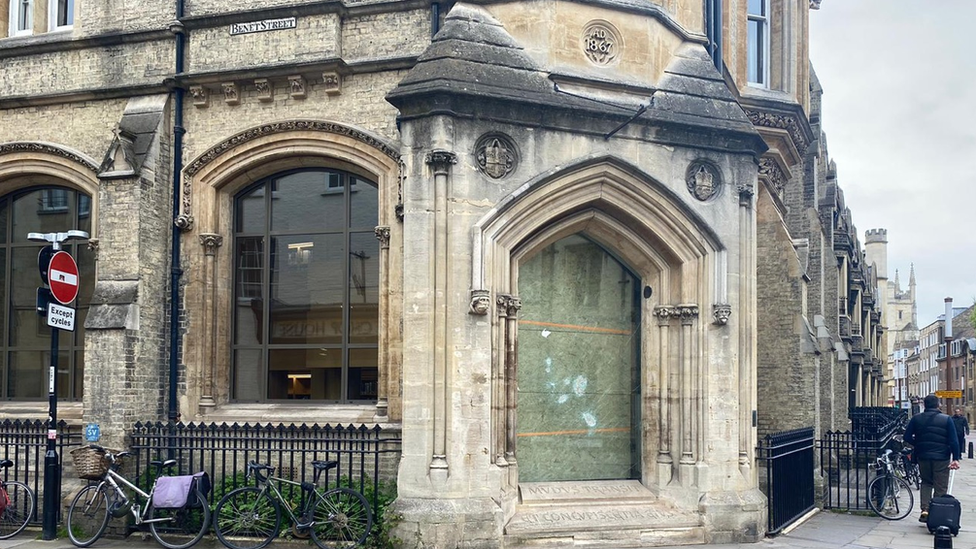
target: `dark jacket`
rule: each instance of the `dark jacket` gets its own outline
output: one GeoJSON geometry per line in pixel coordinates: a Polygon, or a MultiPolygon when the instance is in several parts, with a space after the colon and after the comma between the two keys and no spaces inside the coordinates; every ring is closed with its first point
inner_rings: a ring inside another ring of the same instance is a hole
{"type": "Polygon", "coordinates": [[[904,440],[913,446],[919,460],[942,461],[952,458],[958,460],[962,457],[955,425],[949,416],[942,414],[936,409],[927,409],[922,413],[914,416],[909,423],[904,434],[904,440]]]}
{"type": "Polygon", "coordinates": [[[969,425],[968,420],[965,416],[959,415],[953,415],[952,418],[953,423],[954,423],[959,437],[969,434],[969,425]]]}

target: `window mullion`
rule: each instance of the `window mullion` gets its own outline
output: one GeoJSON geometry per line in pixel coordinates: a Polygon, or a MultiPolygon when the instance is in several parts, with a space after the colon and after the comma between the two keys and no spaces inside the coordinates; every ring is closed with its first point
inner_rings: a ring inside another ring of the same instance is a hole
{"type": "Polygon", "coordinates": [[[271,238],[272,181],[265,183],[264,197],[265,201],[265,214],[264,233],[262,237],[262,259],[263,263],[262,274],[263,280],[261,285],[262,291],[262,299],[264,304],[262,312],[261,329],[262,333],[261,356],[262,362],[261,377],[259,381],[262,385],[262,400],[266,401],[270,398],[268,394],[269,389],[270,361],[269,341],[270,331],[272,269],[271,256],[272,236],[271,238]]]}
{"type": "Polygon", "coordinates": [[[352,210],[351,203],[350,176],[344,173],[340,176],[343,183],[343,189],[345,216],[345,221],[343,229],[344,239],[344,275],[342,285],[343,304],[342,315],[343,328],[342,339],[342,352],[341,389],[340,394],[342,402],[349,402],[349,353],[350,309],[349,281],[351,276],[351,235],[350,230],[352,210]]]}

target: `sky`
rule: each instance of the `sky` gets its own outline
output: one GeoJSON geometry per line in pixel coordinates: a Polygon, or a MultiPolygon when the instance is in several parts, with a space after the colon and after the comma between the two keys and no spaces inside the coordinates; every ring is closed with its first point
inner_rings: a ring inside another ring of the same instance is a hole
{"type": "Polygon", "coordinates": [[[823,89],[822,119],[830,158],[836,162],[839,181],[863,246],[865,230],[876,228],[888,229],[888,277],[893,280],[898,268],[903,289],[907,289],[909,268],[913,262],[916,270],[918,321],[922,328],[944,313],[944,299],[952,296],[955,306],[970,306],[976,298],[976,48],[972,45],[976,30],[976,0],[823,0],[820,10],[810,12],[810,49],[812,62],[823,89]]]}

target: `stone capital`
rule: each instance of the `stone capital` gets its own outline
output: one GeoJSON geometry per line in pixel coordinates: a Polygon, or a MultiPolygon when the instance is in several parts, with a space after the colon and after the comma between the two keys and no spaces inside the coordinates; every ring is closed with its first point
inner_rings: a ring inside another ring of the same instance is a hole
{"type": "Polygon", "coordinates": [[[221,246],[223,241],[223,236],[215,233],[203,233],[199,235],[199,239],[203,247],[206,256],[214,256],[217,248],[221,246]]]}
{"type": "Polygon", "coordinates": [[[504,316],[512,318],[516,317],[521,307],[521,301],[519,297],[508,294],[498,294],[496,298],[496,304],[498,307],[498,312],[500,316],[504,316]]]}
{"type": "Polygon", "coordinates": [[[450,166],[457,163],[457,155],[451,151],[439,150],[433,150],[425,154],[425,163],[431,166],[435,173],[440,174],[445,174],[449,171],[450,166]]]}
{"type": "Polygon", "coordinates": [[[662,326],[669,324],[672,317],[676,316],[676,308],[672,306],[665,305],[661,306],[656,306],[653,310],[653,316],[657,318],[658,324],[662,326]]]}
{"type": "Polygon", "coordinates": [[[676,316],[680,318],[682,325],[691,325],[699,315],[699,308],[697,304],[680,304],[675,307],[676,311],[676,316]]]}

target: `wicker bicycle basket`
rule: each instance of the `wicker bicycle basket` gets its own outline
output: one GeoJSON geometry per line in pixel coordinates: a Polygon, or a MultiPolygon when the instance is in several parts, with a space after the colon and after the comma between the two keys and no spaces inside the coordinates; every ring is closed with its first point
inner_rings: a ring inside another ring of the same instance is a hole
{"type": "Polygon", "coordinates": [[[99,480],[108,472],[109,462],[104,452],[88,446],[84,446],[75,449],[70,452],[75,469],[79,478],[89,480],[99,480]]]}

